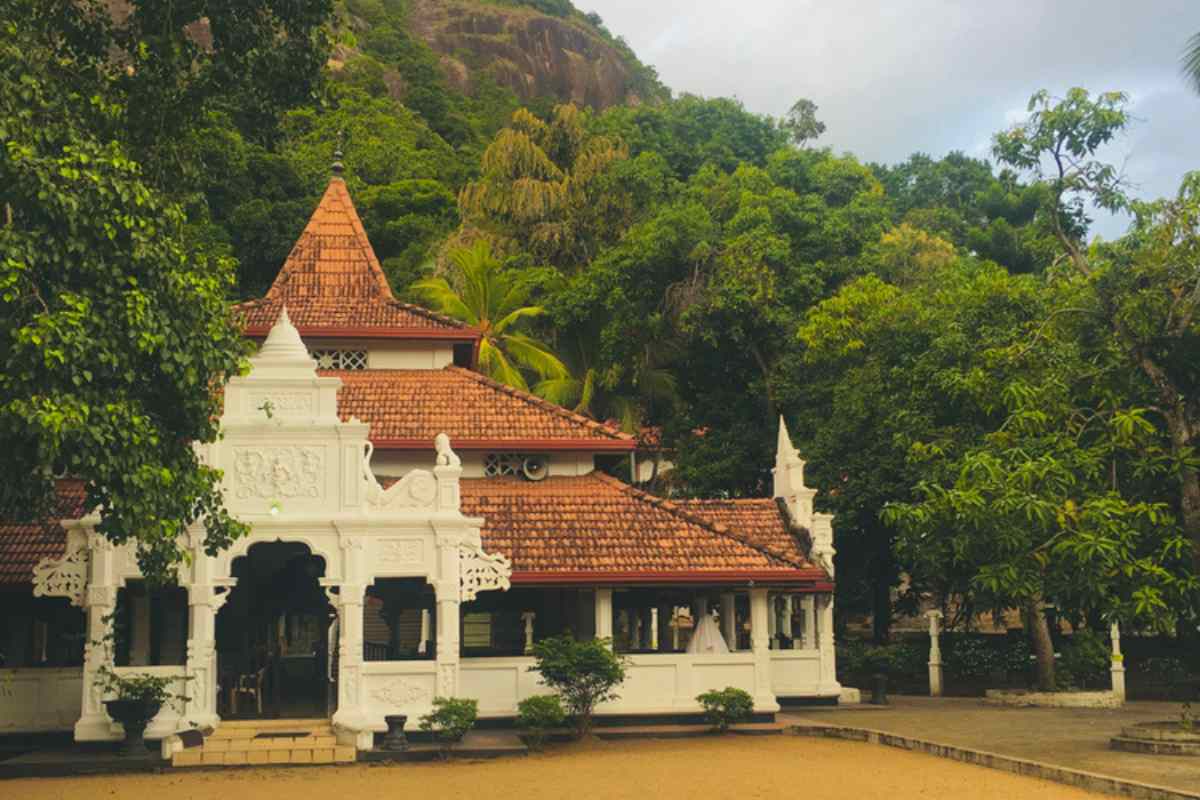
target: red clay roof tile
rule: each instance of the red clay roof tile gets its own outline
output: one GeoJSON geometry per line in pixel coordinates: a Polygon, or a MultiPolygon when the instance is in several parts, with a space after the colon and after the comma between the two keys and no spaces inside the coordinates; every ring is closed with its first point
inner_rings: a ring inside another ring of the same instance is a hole
{"type": "Polygon", "coordinates": [[[829,577],[805,558],[797,543],[761,548],[740,529],[711,524],[676,503],[652,496],[598,472],[576,477],[551,477],[537,483],[515,478],[464,479],[461,484],[463,514],[485,518],[482,534],[485,551],[502,553],[512,560],[515,583],[563,582],[603,582],[608,575],[613,582],[687,576],[694,581],[743,582],[750,579],[769,582],[828,583],[829,577]]]}
{"type": "MultiPolygon", "coordinates": [[[[57,489],[58,501],[52,515],[52,521],[34,522],[0,522],[0,585],[27,585],[32,582],[34,566],[43,558],[58,558],[65,552],[66,532],[58,522],[63,519],[76,519],[84,514],[85,489],[81,481],[65,480],[59,482],[57,489]]],[[[11,515],[4,514],[0,519],[10,519],[11,515]]]]}
{"type": "Polygon", "coordinates": [[[441,370],[392,370],[322,371],[344,381],[339,394],[339,412],[344,420],[353,416],[371,425],[370,437],[377,448],[430,450],[436,434],[446,432],[455,448],[470,449],[513,447],[534,449],[631,450],[637,445],[631,436],[529,394],[498,383],[478,373],[452,365],[441,370]]]}
{"type": "Polygon", "coordinates": [[[265,335],[286,303],[291,320],[303,334],[342,332],[346,335],[406,335],[470,340],[478,337],[474,328],[423,308],[395,300],[342,178],[332,178],[321,200],[266,296],[236,306],[248,335],[265,335]]]}

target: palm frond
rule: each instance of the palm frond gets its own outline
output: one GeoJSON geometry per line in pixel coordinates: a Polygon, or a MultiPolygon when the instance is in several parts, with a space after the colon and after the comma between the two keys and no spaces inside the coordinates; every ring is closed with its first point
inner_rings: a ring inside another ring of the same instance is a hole
{"type": "Polygon", "coordinates": [[[521,334],[506,334],[500,340],[506,353],[519,365],[530,370],[541,378],[559,378],[568,376],[567,369],[558,358],[543,344],[521,334]]]}
{"type": "Polygon", "coordinates": [[[575,404],[582,394],[583,387],[581,383],[576,377],[570,376],[562,378],[543,379],[534,386],[534,393],[546,400],[560,406],[569,407],[575,404]]]}
{"type": "Polygon", "coordinates": [[[1181,60],[1181,70],[1185,79],[1196,92],[1200,95],[1200,33],[1196,33],[1187,41],[1181,60]]]}
{"type": "Polygon", "coordinates": [[[508,327],[522,319],[536,317],[545,313],[544,307],[539,306],[525,306],[514,310],[498,321],[494,322],[493,329],[497,335],[503,334],[508,327]]]}
{"type": "Polygon", "coordinates": [[[479,325],[479,318],[475,311],[464,302],[460,296],[443,277],[427,277],[419,280],[410,285],[410,289],[425,299],[439,312],[472,325],[479,325]]]}
{"type": "Polygon", "coordinates": [[[529,388],[520,370],[513,365],[502,350],[494,345],[488,340],[484,338],[481,342],[479,353],[479,365],[488,376],[494,380],[527,392],[529,388]]]}

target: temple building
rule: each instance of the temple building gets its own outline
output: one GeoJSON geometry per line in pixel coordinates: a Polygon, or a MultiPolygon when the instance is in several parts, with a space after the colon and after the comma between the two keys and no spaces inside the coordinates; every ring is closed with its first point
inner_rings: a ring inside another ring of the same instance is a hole
{"type": "Polygon", "coordinates": [[[260,344],[248,373],[225,386],[221,439],[198,447],[205,462],[222,470],[226,507],[252,530],[216,557],[205,554],[199,523],[185,540],[192,559],[180,569],[178,586],[150,589],[141,580],[133,545],[115,546],[95,532],[80,483],[61,481],[59,523],[0,525],[0,734],[71,730],[79,742],[120,739],[120,726],[107,717],[95,675],[106,661],[118,672],[186,677],[187,705],[162,710],[146,734],[152,738],[241,717],[328,718],[341,744],[370,749],[388,714],[408,713],[411,727],[436,696],[476,698],[483,718],[513,717],[520,699],[545,691],[530,668],[532,644],[547,636],[607,637],[631,664],[619,699],[601,707],[600,715],[695,714],[699,692],[736,685],[752,694],[757,712],[770,715],[789,699],[836,702],[841,690],[834,670],[832,517],[812,511],[815,491],[804,486],[804,465],[780,422],[772,498],[668,501],[612,478],[602,469],[631,460],[638,443],[617,429],[493,381],[474,370],[480,331],[394,298],[341,177],[335,176],[267,295],[239,306],[246,335],[260,344]],[[116,647],[95,646],[112,627],[116,647]]]}

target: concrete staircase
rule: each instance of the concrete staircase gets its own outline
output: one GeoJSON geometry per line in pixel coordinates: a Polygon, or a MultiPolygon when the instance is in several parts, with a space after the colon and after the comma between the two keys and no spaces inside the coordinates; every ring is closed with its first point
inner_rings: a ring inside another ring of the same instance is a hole
{"type": "Polygon", "coordinates": [[[356,759],[356,749],[352,746],[338,745],[329,719],[277,720],[226,721],[210,736],[206,737],[202,746],[184,749],[172,755],[172,766],[179,767],[230,765],[279,765],[353,763],[356,759]]]}

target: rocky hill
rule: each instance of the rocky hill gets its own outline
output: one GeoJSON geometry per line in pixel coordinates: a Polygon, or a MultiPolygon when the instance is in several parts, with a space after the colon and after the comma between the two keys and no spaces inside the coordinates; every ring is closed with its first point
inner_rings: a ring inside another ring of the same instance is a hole
{"type": "MultiPolygon", "coordinates": [[[[338,45],[332,65],[336,69],[364,51],[378,57],[395,38],[403,37],[419,42],[436,54],[437,64],[447,85],[464,94],[472,95],[483,78],[513,92],[521,102],[571,102],[596,108],[657,102],[669,96],[652,68],[642,65],[623,40],[609,33],[598,16],[579,12],[566,0],[373,0],[346,0],[340,5],[337,25],[338,45]]],[[[384,76],[396,98],[403,100],[407,84],[401,71],[384,76]]]]}

